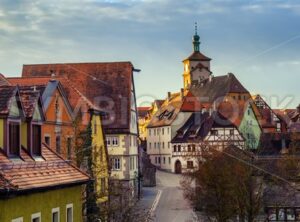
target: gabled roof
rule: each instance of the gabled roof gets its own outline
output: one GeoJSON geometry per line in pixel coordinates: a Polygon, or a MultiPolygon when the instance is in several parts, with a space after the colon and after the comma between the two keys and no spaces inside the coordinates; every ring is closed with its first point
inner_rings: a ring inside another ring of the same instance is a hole
{"type": "Polygon", "coordinates": [[[220,112],[225,118],[229,120],[237,127],[239,127],[242,121],[246,111],[249,105],[249,102],[232,103],[228,101],[229,102],[224,101],[219,104],[217,108],[218,112],[220,112]]]}
{"type": "Polygon", "coordinates": [[[73,184],[81,184],[85,183],[89,180],[89,176],[65,160],[49,148],[43,143],[42,150],[42,156],[45,161],[34,161],[27,153],[23,147],[21,154],[22,160],[18,161],[12,160],[6,157],[6,155],[2,152],[0,152],[0,196],[4,191],[13,193],[16,192],[30,191],[38,189],[38,190],[50,188],[54,188],[60,186],[67,186],[73,184]]]}
{"type": "Polygon", "coordinates": [[[212,103],[216,100],[221,98],[225,96],[229,93],[249,93],[232,73],[226,74],[228,75],[214,77],[210,79],[207,79],[197,84],[192,84],[190,91],[195,97],[198,97],[200,102],[207,103],[212,103]]]}
{"type": "Polygon", "coordinates": [[[262,128],[275,128],[277,127],[275,122],[273,120],[273,115],[277,117],[281,122],[282,120],[279,115],[276,114],[270,107],[263,98],[259,95],[253,95],[252,97],[253,101],[253,105],[256,107],[253,109],[257,117],[258,117],[259,123],[260,124],[262,128]]]}
{"type": "Polygon", "coordinates": [[[22,104],[21,104],[19,96],[19,89],[17,86],[13,86],[3,85],[1,86],[0,87],[0,115],[8,116],[13,102],[13,98],[16,97],[16,101],[18,106],[19,106],[22,113],[21,112],[21,117],[23,117],[24,116],[22,104]]]}
{"type": "MultiPolygon", "coordinates": [[[[42,76],[51,76],[51,73],[55,73],[56,77],[64,77],[71,81],[75,85],[79,92],[96,106],[109,113],[109,117],[112,122],[103,126],[107,133],[127,133],[130,131],[131,105],[131,90],[133,79],[133,75],[134,66],[129,62],[112,62],[110,63],[74,63],[52,64],[23,65],[22,77],[42,76]],[[113,102],[114,107],[111,107],[111,102],[113,102]]],[[[70,90],[68,97],[70,100],[76,92],[70,90]]],[[[65,88],[67,86],[63,84],[65,88]]]]}
{"type": "Polygon", "coordinates": [[[6,85],[10,85],[10,84],[4,75],[0,73],[0,86],[6,85]]]}
{"type": "Polygon", "coordinates": [[[47,110],[53,96],[56,90],[58,90],[62,96],[63,100],[70,115],[71,117],[72,115],[72,108],[65,94],[64,88],[63,87],[61,83],[56,79],[55,79],[48,77],[31,77],[27,78],[19,77],[9,77],[11,78],[7,78],[7,79],[11,85],[17,85],[21,86],[22,89],[34,89],[40,91],[41,96],[42,94],[42,99],[44,110],[47,110]]]}
{"type": "Polygon", "coordinates": [[[172,139],[172,143],[185,143],[190,142],[203,141],[213,127],[220,127],[224,128],[231,127],[235,127],[233,123],[229,120],[227,119],[218,112],[216,111],[215,111],[210,114],[209,112],[194,112],[181,128],[178,130],[176,136],[172,139]]]}
{"type": "Polygon", "coordinates": [[[194,51],[189,57],[183,60],[184,61],[188,60],[197,61],[209,61],[212,59],[208,57],[207,58],[204,54],[200,53],[202,52],[194,51]]]}
{"type": "Polygon", "coordinates": [[[32,118],[36,109],[36,108],[40,109],[40,113],[42,114],[42,119],[44,120],[45,118],[43,108],[40,91],[36,89],[32,89],[31,87],[25,86],[21,86],[20,89],[20,93],[21,103],[22,103],[25,115],[28,118],[32,118]]]}
{"type": "Polygon", "coordinates": [[[209,73],[213,73],[209,70],[209,68],[205,66],[201,63],[199,63],[193,68],[192,69],[190,72],[192,73],[196,70],[200,69],[204,69],[208,71],[209,73]]]}

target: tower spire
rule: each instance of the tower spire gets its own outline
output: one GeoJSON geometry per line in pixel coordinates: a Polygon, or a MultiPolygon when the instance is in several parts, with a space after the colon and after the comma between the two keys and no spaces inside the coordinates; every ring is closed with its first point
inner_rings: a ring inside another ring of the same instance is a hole
{"type": "Polygon", "coordinates": [[[195,22],[195,33],[193,37],[193,42],[194,52],[199,52],[200,50],[200,38],[197,32],[198,31],[197,28],[197,22],[195,22]]]}

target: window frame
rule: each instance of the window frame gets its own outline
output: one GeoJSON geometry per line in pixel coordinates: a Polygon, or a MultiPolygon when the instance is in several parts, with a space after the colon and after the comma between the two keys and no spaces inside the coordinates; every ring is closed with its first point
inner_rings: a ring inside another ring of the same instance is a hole
{"type": "Polygon", "coordinates": [[[31,214],[31,222],[33,222],[34,219],[39,219],[39,222],[41,222],[42,221],[41,212],[36,212],[38,213],[31,214]]]}
{"type": "Polygon", "coordinates": [[[194,167],[194,162],[191,160],[187,160],[187,169],[193,169],[194,167]]]}
{"type": "Polygon", "coordinates": [[[111,158],[112,164],[112,170],[115,171],[121,171],[122,169],[121,162],[121,158],[119,157],[113,157],[111,158]],[[117,163],[118,161],[117,165],[120,167],[118,168],[114,167],[116,166],[116,160],[118,160],[117,163]]]}
{"type": "Polygon", "coordinates": [[[21,145],[21,120],[17,119],[19,120],[12,119],[8,119],[7,124],[7,134],[6,139],[7,137],[7,152],[8,156],[13,158],[16,157],[20,157],[21,145]],[[13,125],[17,125],[19,128],[19,136],[18,134],[19,145],[18,154],[11,154],[10,151],[11,149],[10,144],[11,146],[10,141],[10,127],[11,123],[13,125]]]}
{"type": "Polygon", "coordinates": [[[44,141],[50,148],[51,146],[51,135],[47,134],[44,134],[44,141]],[[46,138],[49,138],[49,144],[47,143],[46,138]]]}
{"type": "Polygon", "coordinates": [[[11,222],[23,222],[24,221],[23,217],[17,217],[19,218],[12,219],[11,222]]]}
{"type": "Polygon", "coordinates": [[[61,135],[56,135],[56,138],[55,143],[56,141],[55,146],[55,151],[59,154],[61,154],[61,135]]]}
{"type": "Polygon", "coordinates": [[[68,222],[68,209],[69,209],[73,210],[71,211],[72,213],[71,222],[74,222],[74,216],[73,203],[69,203],[71,204],[67,204],[66,207],[66,222],[68,222]]]}
{"type": "Polygon", "coordinates": [[[60,208],[58,207],[54,208],[53,208],[51,212],[51,216],[52,222],[53,222],[54,217],[53,219],[53,213],[58,213],[58,222],[60,222],[60,208]]]}
{"type": "Polygon", "coordinates": [[[30,136],[31,144],[31,152],[32,156],[35,156],[40,157],[42,154],[42,125],[39,123],[32,123],[31,128],[31,138],[30,136]],[[34,147],[35,144],[34,139],[36,138],[36,134],[34,134],[34,128],[37,127],[39,128],[39,144],[38,150],[39,148],[39,152],[38,154],[34,152],[36,151],[34,147]]]}

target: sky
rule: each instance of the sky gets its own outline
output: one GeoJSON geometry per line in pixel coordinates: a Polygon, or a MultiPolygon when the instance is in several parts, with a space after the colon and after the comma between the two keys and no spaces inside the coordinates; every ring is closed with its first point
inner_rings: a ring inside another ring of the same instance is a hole
{"type": "Polygon", "coordinates": [[[126,0],[53,0],[30,1],[24,0],[0,0],[0,72],[7,76],[21,76],[22,64],[43,63],[131,61],[135,68],[141,69],[141,73],[135,73],[135,84],[138,102],[138,106],[146,105],[154,99],[162,99],[166,97],[168,91],[174,92],[183,87],[182,75],[183,71],[182,61],[192,53],[192,37],[194,33],[194,23],[198,22],[198,33],[201,39],[200,51],[212,59],[211,68],[214,76],[224,75],[231,71],[251,93],[263,95],[268,103],[275,108],[295,108],[300,102],[300,0],[245,0],[241,1],[233,0],[126,0]]]}

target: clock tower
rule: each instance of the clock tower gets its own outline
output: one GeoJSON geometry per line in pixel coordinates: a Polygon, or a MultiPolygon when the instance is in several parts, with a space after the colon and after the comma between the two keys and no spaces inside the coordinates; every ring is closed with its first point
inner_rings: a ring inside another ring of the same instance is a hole
{"type": "Polygon", "coordinates": [[[184,60],[183,59],[184,69],[183,78],[184,84],[184,88],[189,88],[190,85],[196,83],[194,84],[199,83],[204,80],[208,79],[209,77],[212,73],[210,70],[210,63],[211,59],[207,57],[200,52],[200,38],[198,34],[197,33],[197,23],[195,23],[195,34],[193,37],[193,52],[189,57],[184,60]]]}

